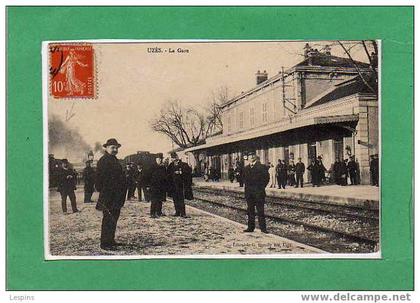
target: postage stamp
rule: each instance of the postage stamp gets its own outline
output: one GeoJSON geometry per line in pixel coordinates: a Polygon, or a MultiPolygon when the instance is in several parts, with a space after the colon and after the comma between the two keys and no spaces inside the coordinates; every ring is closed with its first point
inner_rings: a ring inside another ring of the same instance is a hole
{"type": "Polygon", "coordinates": [[[94,53],[92,45],[88,44],[49,44],[49,53],[50,93],[52,97],[60,99],[65,98],[95,98],[94,68],[94,53]]]}

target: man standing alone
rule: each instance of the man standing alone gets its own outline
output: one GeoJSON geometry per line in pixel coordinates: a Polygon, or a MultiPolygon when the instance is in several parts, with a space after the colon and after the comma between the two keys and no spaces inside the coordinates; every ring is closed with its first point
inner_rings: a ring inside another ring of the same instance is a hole
{"type": "Polygon", "coordinates": [[[107,250],[115,250],[115,246],[119,245],[115,242],[115,233],[117,224],[120,214],[120,210],[124,204],[126,192],[126,179],[123,169],[116,156],[118,152],[118,148],[122,146],[115,139],[109,139],[103,146],[105,149],[105,153],[98,162],[97,167],[97,171],[96,188],[99,192],[99,196],[97,208],[103,210],[103,217],[101,231],[101,248],[107,250]]]}
{"type": "Polygon", "coordinates": [[[91,160],[87,160],[89,161],[86,161],[86,166],[83,171],[84,185],[84,203],[94,202],[91,199],[93,192],[94,192],[95,174],[94,170],[91,165],[91,160]]]}
{"type": "Polygon", "coordinates": [[[296,164],[296,180],[297,182],[295,187],[297,188],[300,184],[300,187],[303,187],[303,175],[305,171],[305,166],[303,162],[302,163],[301,158],[298,158],[298,162],[296,164]]]}
{"type": "Polygon", "coordinates": [[[58,182],[58,186],[57,191],[59,191],[61,195],[62,201],[62,210],[65,215],[67,212],[67,195],[70,200],[73,213],[80,212],[77,208],[76,202],[76,198],[74,190],[76,189],[76,181],[77,176],[75,171],[71,168],[67,159],[62,159],[62,167],[59,172],[58,182]]]}
{"type": "Polygon", "coordinates": [[[265,197],[265,188],[269,181],[269,174],[267,168],[259,162],[257,157],[256,157],[255,153],[249,154],[250,162],[244,169],[245,198],[247,203],[248,228],[243,232],[253,232],[255,228],[255,207],[257,210],[258,220],[261,232],[267,233],[266,223],[264,211],[265,197]]]}

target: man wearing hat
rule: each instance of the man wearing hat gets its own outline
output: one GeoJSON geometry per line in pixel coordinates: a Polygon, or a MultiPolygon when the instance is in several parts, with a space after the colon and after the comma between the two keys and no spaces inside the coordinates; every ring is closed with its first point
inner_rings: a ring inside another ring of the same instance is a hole
{"type": "Polygon", "coordinates": [[[295,187],[297,188],[300,184],[301,189],[303,186],[303,177],[305,170],[305,166],[303,162],[300,160],[302,160],[299,156],[298,161],[296,164],[296,181],[297,183],[295,187]]]}
{"type": "Polygon", "coordinates": [[[270,177],[266,166],[261,164],[258,158],[254,152],[248,154],[249,164],[244,169],[244,175],[245,197],[247,204],[248,228],[243,232],[253,232],[255,228],[255,207],[257,211],[259,225],[262,232],[267,233],[266,223],[264,211],[265,197],[266,195],[265,188],[269,182],[270,177]]]}
{"type": "Polygon", "coordinates": [[[67,212],[67,195],[70,200],[73,213],[79,212],[79,210],[77,209],[75,192],[74,191],[76,188],[77,176],[75,171],[71,168],[67,159],[62,159],[62,166],[58,174],[58,184],[57,191],[60,192],[62,200],[62,210],[65,215],[67,212]]]}
{"type": "Polygon", "coordinates": [[[103,211],[103,215],[101,231],[101,248],[107,250],[114,250],[118,244],[115,241],[115,233],[117,224],[120,214],[120,210],[124,204],[127,189],[125,175],[123,169],[116,156],[121,145],[118,143],[116,139],[113,138],[108,140],[103,146],[105,149],[105,153],[99,160],[97,166],[96,188],[99,192],[99,196],[97,208],[103,211]]]}
{"type": "Polygon", "coordinates": [[[150,181],[150,186],[151,204],[150,215],[152,218],[156,218],[160,216],[165,216],[162,212],[162,202],[166,199],[167,183],[167,173],[165,165],[163,163],[163,153],[158,153],[155,159],[156,163],[153,164],[151,168],[150,181]]]}
{"type": "Polygon", "coordinates": [[[171,155],[171,159],[174,161],[168,165],[168,178],[169,192],[173,199],[175,208],[175,212],[174,216],[178,216],[186,218],[185,203],[184,199],[186,198],[185,193],[192,193],[191,184],[192,186],[192,177],[191,170],[188,165],[188,164],[181,161],[176,153],[172,151],[171,155]]]}
{"type": "Polygon", "coordinates": [[[95,174],[94,170],[91,165],[92,162],[93,161],[89,160],[85,162],[86,166],[83,171],[84,185],[84,203],[94,202],[91,199],[93,192],[94,192],[95,174]]]}

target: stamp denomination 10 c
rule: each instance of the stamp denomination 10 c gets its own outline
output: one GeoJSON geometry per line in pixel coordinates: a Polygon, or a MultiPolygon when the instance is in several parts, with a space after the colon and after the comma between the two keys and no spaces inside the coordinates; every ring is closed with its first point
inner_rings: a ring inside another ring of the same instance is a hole
{"type": "Polygon", "coordinates": [[[91,44],[49,44],[49,54],[50,94],[55,98],[61,99],[64,98],[94,98],[95,96],[94,51],[91,44]]]}

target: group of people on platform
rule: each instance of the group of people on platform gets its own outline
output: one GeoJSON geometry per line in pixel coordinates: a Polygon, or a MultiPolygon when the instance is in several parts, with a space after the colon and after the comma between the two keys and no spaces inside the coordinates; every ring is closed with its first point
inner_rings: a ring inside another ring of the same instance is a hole
{"type": "MultiPolygon", "coordinates": [[[[135,194],[136,187],[138,192],[138,200],[142,201],[142,190],[146,200],[151,202],[150,215],[153,219],[165,215],[162,210],[162,204],[168,196],[173,198],[175,211],[174,216],[186,218],[185,199],[193,199],[192,184],[192,169],[188,164],[180,160],[176,153],[171,153],[171,161],[163,162],[163,154],[157,154],[155,162],[147,172],[143,170],[142,166],[129,162],[124,170],[116,156],[121,145],[114,139],[109,139],[103,146],[105,150],[104,155],[98,160],[96,172],[92,167],[91,161],[87,161],[83,174],[85,181],[85,192],[84,199],[86,203],[92,202],[92,194],[96,189],[100,194],[95,208],[103,212],[100,247],[106,250],[113,250],[120,244],[115,241],[115,232],[121,209],[126,200],[136,199],[135,194]]],[[[325,181],[327,171],[320,156],[312,160],[307,169],[299,157],[296,164],[292,161],[279,160],[277,165],[263,165],[256,153],[252,152],[247,154],[247,165],[238,159],[234,169],[229,169],[229,177],[233,183],[234,178],[244,187],[245,198],[247,205],[247,228],[243,232],[253,232],[255,228],[255,222],[257,216],[260,229],[263,233],[268,233],[264,211],[267,186],[276,187],[276,181],[279,188],[286,188],[286,185],[303,187],[303,177],[306,168],[310,173],[312,186],[318,186],[325,181]]],[[[74,190],[76,189],[76,174],[65,158],[62,162],[62,169],[59,175],[58,190],[61,194],[63,213],[67,212],[66,199],[70,198],[73,212],[78,212],[74,190]]],[[[353,155],[349,160],[343,160],[337,159],[328,172],[336,184],[347,185],[347,177],[351,184],[358,184],[360,180],[359,166],[353,155]]],[[[370,165],[373,185],[378,185],[379,179],[379,160],[377,155],[372,155],[370,165]]]]}
{"type": "MultiPolygon", "coordinates": [[[[347,159],[341,159],[337,158],[335,162],[331,164],[329,170],[325,167],[321,156],[312,159],[307,168],[300,157],[296,163],[292,160],[287,161],[280,159],[276,165],[270,162],[266,165],[262,164],[268,169],[269,179],[268,187],[273,188],[285,189],[287,186],[296,187],[303,187],[305,170],[309,170],[309,179],[313,187],[318,187],[324,184],[335,184],[343,186],[350,185],[356,185],[360,184],[360,167],[358,162],[353,154],[347,159]]],[[[235,165],[228,168],[228,178],[231,183],[238,182],[240,187],[243,187],[243,170],[245,166],[244,162],[237,159],[235,165]]],[[[379,159],[377,154],[371,156],[370,167],[371,185],[379,186],[379,159]]],[[[208,178],[205,181],[214,179],[208,178]]]]}
{"type": "MultiPolygon", "coordinates": [[[[162,204],[168,195],[173,199],[175,211],[174,216],[186,218],[185,199],[193,199],[192,184],[192,171],[189,165],[178,158],[177,153],[171,153],[171,162],[164,162],[162,153],[157,154],[155,161],[147,172],[143,170],[142,166],[127,163],[125,171],[116,156],[121,145],[114,139],[109,139],[103,146],[105,150],[104,155],[98,160],[96,171],[92,168],[91,161],[87,161],[83,174],[85,182],[84,189],[84,203],[94,202],[90,199],[95,190],[99,192],[99,197],[95,208],[103,212],[103,216],[101,228],[101,249],[112,250],[120,244],[115,242],[115,232],[121,209],[126,201],[135,198],[135,190],[138,190],[139,202],[144,191],[146,200],[151,202],[150,211],[151,218],[157,218],[165,215],[162,210],[162,204]]],[[[74,213],[78,212],[75,193],[76,187],[76,172],[71,167],[67,159],[63,159],[59,177],[57,190],[61,195],[63,213],[67,213],[67,197],[70,198],[72,209],[74,213]]]]}
{"type": "Polygon", "coordinates": [[[296,165],[292,159],[287,164],[285,160],[279,159],[277,165],[275,166],[269,162],[268,165],[268,169],[270,177],[269,187],[274,188],[276,187],[285,189],[287,185],[297,187],[299,186],[303,187],[303,177],[305,170],[305,165],[302,163],[301,158],[298,158],[296,165]]]}
{"type": "MultiPolygon", "coordinates": [[[[248,228],[243,232],[254,232],[256,215],[257,214],[260,230],[265,233],[268,233],[265,216],[265,207],[266,187],[277,178],[277,181],[283,189],[288,181],[296,186],[303,186],[303,175],[305,171],[305,166],[299,157],[296,165],[291,160],[288,166],[284,160],[280,160],[276,167],[272,165],[268,166],[260,163],[260,158],[253,153],[247,155],[249,163],[243,167],[242,174],[240,179],[245,187],[245,197],[247,204],[247,208],[248,228]]],[[[338,158],[329,171],[331,179],[341,185],[347,185],[347,179],[349,176],[351,184],[359,184],[360,180],[359,164],[352,155],[349,160],[340,161],[338,158]]],[[[313,186],[319,186],[325,179],[325,174],[327,171],[322,161],[322,157],[317,157],[317,159],[313,159],[307,168],[310,172],[313,186]]],[[[379,179],[379,160],[378,155],[371,156],[370,169],[372,181],[372,185],[378,185],[379,179]]]]}

